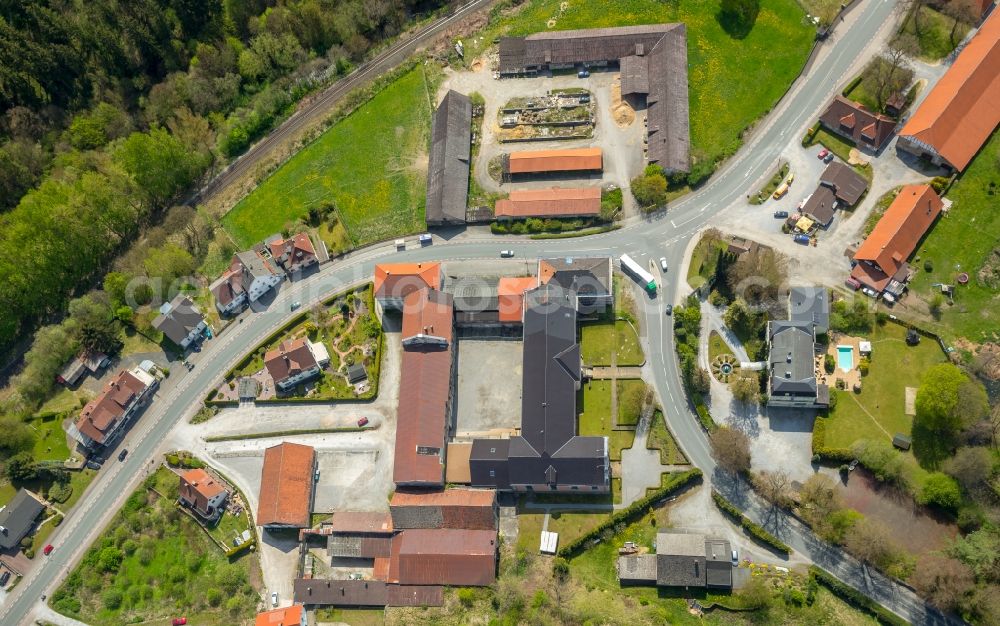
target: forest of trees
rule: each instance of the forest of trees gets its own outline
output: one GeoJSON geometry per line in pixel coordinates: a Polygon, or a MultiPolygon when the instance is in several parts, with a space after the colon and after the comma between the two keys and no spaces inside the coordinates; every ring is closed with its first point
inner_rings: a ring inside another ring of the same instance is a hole
{"type": "Polygon", "coordinates": [[[6,352],[26,334],[64,314],[70,298],[100,284],[111,264],[149,225],[161,222],[168,210],[208,176],[279,122],[303,95],[347,71],[381,41],[400,32],[415,13],[433,10],[444,2],[344,0],[41,0],[32,3],[0,3],[0,245],[8,252],[0,257],[0,354],[6,352]]]}

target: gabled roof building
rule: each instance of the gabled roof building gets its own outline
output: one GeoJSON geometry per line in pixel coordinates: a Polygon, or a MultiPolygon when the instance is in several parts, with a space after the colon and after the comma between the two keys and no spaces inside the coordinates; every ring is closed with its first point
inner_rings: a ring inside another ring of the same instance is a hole
{"type": "Polygon", "coordinates": [[[229,496],[229,492],[222,483],[202,469],[198,468],[187,471],[179,476],[179,498],[181,502],[195,511],[198,515],[207,520],[214,520],[222,513],[224,505],[229,496]]]}
{"type": "Polygon", "coordinates": [[[302,231],[287,239],[278,235],[269,239],[266,243],[272,259],[289,274],[301,271],[318,263],[318,259],[315,248],[308,234],[302,231]]]}
{"type": "Polygon", "coordinates": [[[267,352],[264,357],[265,368],[279,390],[287,390],[302,382],[319,375],[321,368],[329,362],[330,358],[326,347],[321,343],[314,343],[303,337],[298,339],[283,341],[278,347],[267,352]]]}
{"type": "Polygon", "coordinates": [[[810,321],[768,321],[768,330],[767,334],[769,350],[768,371],[768,407],[824,408],[829,405],[829,391],[827,386],[817,381],[815,371],[815,325],[810,321]]]}
{"type": "Polygon", "coordinates": [[[313,502],[314,472],[316,464],[315,451],[312,447],[294,443],[286,442],[265,449],[256,523],[266,529],[308,528],[310,524],[310,516],[313,502]]]}
{"type": "Polygon", "coordinates": [[[942,210],[943,204],[936,192],[928,185],[907,185],[902,188],[897,196],[882,216],[872,231],[854,254],[854,267],[850,276],[860,283],[880,293],[884,290],[899,296],[909,276],[907,261],[942,210]]]}
{"type": "Polygon", "coordinates": [[[870,111],[859,103],[850,100],[838,94],[833,99],[819,118],[822,125],[832,132],[852,141],[858,146],[877,153],[886,145],[894,133],[897,123],[893,118],[870,111]]]}
{"type": "Polygon", "coordinates": [[[435,112],[432,124],[430,153],[429,157],[425,214],[427,225],[463,224],[466,220],[470,166],[472,105],[469,97],[450,89],[435,112]]]}
{"type": "Polygon", "coordinates": [[[444,458],[446,450],[445,440],[453,399],[454,351],[453,338],[454,309],[451,295],[437,290],[427,288],[409,293],[403,305],[402,339],[403,351],[400,380],[393,478],[397,486],[439,487],[444,485],[444,458]]]}
{"type": "Polygon", "coordinates": [[[575,294],[577,312],[583,314],[602,311],[614,302],[612,257],[563,257],[557,258],[539,259],[537,273],[539,285],[554,284],[575,294]]]}
{"type": "Polygon", "coordinates": [[[602,152],[600,147],[584,148],[524,151],[511,152],[503,157],[503,169],[505,175],[535,174],[601,171],[603,167],[602,152]]]}
{"type": "Polygon", "coordinates": [[[493,530],[497,528],[499,510],[495,491],[491,489],[478,489],[452,488],[441,491],[431,492],[418,492],[398,491],[394,492],[390,501],[390,511],[392,518],[392,527],[398,529],[432,529],[441,528],[479,530],[493,530]]]}
{"type": "Polygon", "coordinates": [[[545,218],[595,217],[601,214],[601,191],[600,187],[570,188],[553,187],[548,189],[526,190],[517,190],[511,191],[508,198],[496,201],[495,216],[500,219],[545,218]]]}
{"type": "Polygon", "coordinates": [[[732,577],[731,546],[728,540],[697,534],[661,529],[656,535],[656,555],[626,555],[618,558],[616,568],[621,585],[654,585],[664,587],[707,588],[731,589],[733,584],[732,577]]]}
{"type": "Polygon", "coordinates": [[[307,622],[307,617],[303,605],[293,605],[288,607],[280,608],[264,612],[257,615],[255,619],[254,626],[306,626],[307,622]]]}
{"type": "Polygon", "coordinates": [[[210,286],[218,309],[223,314],[232,314],[245,304],[255,302],[262,296],[284,280],[284,274],[259,252],[251,250],[236,253],[233,257],[229,269],[210,286]]]}
{"type": "Polygon", "coordinates": [[[36,520],[46,507],[22,487],[0,512],[0,548],[7,550],[17,547],[20,542],[32,529],[36,520]]]}
{"type": "Polygon", "coordinates": [[[963,172],[1000,122],[1000,11],[994,11],[985,21],[901,129],[897,148],[928,159],[933,163],[963,172]]]}
{"type": "Polygon", "coordinates": [[[523,37],[506,37],[500,39],[499,62],[501,75],[535,74],[539,71],[571,67],[577,64],[596,66],[619,65],[621,72],[621,92],[623,96],[646,96],[648,161],[660,165],[668,171],[689,172],[690,161],[686,25],[681,23],[621,27],[542,32],[523,37]]]}
{"type": "Polygon", "coordinates": [[[375,265],[374,281],[374,296],[380,307],[384,310],[390,309],[402,310],[404,299],[413,292],[428,288],[436,290],[441,288],[442,280],[442,268],[440,263],[435,262],[427,263],[387,263],[375,265]]]}
{"type": "Polygon", "coordinates": [[[149,401],[158,385],[157,379],[138,368],[130,370],[122,370],[108,383],[100,394],[85,405],[75,423],[68,428],[68,433],[85,447],[93,449],[112,440],[120,431],[149,401]]]}
{"type": "Polygon", "coordinates": [[[161,332],[172,342],[183,349],[187,348],[205,331],[206,323],[200,311],[188,297],[182,294],[178,294],[168,303],[163,304],[160,308],[160,314],[152,322],[152,326],[161,332]]]}

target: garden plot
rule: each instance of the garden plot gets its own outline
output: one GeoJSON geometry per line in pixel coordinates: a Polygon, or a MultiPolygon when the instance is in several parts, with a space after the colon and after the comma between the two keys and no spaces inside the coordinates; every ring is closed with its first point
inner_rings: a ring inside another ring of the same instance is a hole
{"type": "Polygon", "coordinates": [[[596,104],[589,91],[582,88],[555,89],[542,96],[513,98],[499,109],[495,134],[499,143],[536,140],[555,140],[592,138],[595,125],[596,104]]]}

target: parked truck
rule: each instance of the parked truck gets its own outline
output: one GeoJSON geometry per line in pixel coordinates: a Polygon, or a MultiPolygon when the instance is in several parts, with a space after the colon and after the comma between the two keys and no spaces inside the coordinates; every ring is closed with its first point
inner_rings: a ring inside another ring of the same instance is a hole
{"type": "Polygon", "coordinates": [[[653,276],[639,264],[625,254],[620,257],[620,266],[623,272],[630,275],[641,284],[642,284],[649,294],[655,294],[657,289],[656,283],[653,276]]]}

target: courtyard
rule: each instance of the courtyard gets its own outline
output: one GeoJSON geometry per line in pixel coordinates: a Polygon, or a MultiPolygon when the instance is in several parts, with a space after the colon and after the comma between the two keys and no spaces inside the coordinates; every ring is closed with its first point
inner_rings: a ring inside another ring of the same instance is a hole
{"type": "Polygon", "coordinates": [[[514,340],[475,340],[468,339],[457,342],[457,390],[454,404],[455,424],[455,439],[469,440],[479,437],[492,437],[512,433],[513,429],[520,427],[521,418],[522,357],[523,342],[514,340]]]}

